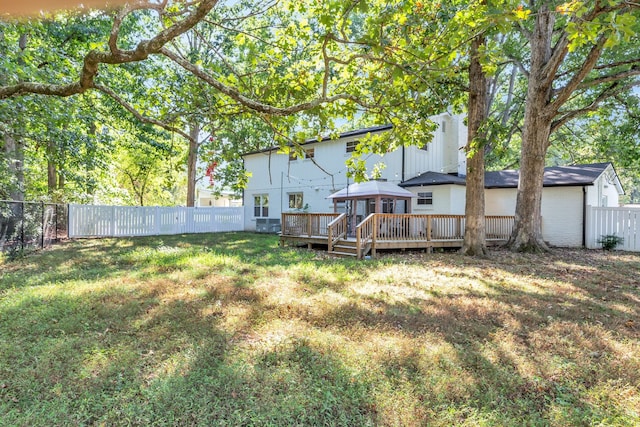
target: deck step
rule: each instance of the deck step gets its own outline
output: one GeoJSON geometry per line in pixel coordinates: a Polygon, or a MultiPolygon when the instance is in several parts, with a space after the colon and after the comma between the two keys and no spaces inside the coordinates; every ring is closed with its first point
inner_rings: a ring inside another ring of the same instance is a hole
{"type": "Polygon", "coordinates": [[[356,258],[357,256],[357,254],[352,252],[332,251],[331,251],[327,253],[336,256],[343,257],[348,258],[346,257],[356,258]]]}
{"type": "Polygon", "coordinates": [[[345,245],[341,244],[337,244],[333,246],[334,251],[335,250],[342,251],[353,251],[353,252],[357,251],[357,250],[356,246],[345,245]]]}

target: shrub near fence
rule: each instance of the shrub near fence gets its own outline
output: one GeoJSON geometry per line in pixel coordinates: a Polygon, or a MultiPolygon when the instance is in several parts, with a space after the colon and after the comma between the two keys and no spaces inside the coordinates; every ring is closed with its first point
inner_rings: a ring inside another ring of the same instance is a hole
{"type": "Polygon", "coordinates": [[[7,252],[30,251],[47,247],[59,240],[67,237],[67,205],[38,202],[8,201],[0,200],[0,252],[7,252]]]}
{"type": "Polygon", "coordinates": [[[69,234],[70,238],[83,237],[124,237],[197,233],[240,231],[244,230],[244,212],[242,207],[237,208],[229,207],[161,207],[157,206],[147,207],[113,206],[79,205],[71,204],[69,208],[69,234]]]}

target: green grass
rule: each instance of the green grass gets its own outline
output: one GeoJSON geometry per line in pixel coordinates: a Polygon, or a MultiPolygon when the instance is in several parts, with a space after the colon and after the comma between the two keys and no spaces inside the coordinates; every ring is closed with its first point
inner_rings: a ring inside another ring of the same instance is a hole
{"type": "Polygon", "coordinates": [[[404,425],[514,425],[640,425],[640,255],[612,252],[561,249],[550,255],[519,255],[495,250],[489,258],[473,259],[454,254],[395,253],[370,261],[332,259],[320,252],[277,247],[277,237],[243,233],[73,241],[15,261],[0,260],[0,426],[110,425],[404,425]]]}

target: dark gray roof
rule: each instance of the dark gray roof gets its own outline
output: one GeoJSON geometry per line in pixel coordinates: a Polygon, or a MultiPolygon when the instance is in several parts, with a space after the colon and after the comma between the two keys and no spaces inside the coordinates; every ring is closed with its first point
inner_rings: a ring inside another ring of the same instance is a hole
{"type": "MultiPolygon", "coordinates": [[[[309,139],[299,145],[304,145],[309,144],[344,138],[357,136],[364,135],[370,133],[388,130],[392,129],[393,125],[389,124],[384,125],[379,125],[366,128],[360,129],[344,132],[339,134],[338,138],[334,138],[330,136],[326,136],[319,139],[315,138],[309,139]]],[[[279,149],[281,147],[275,146],[265,149],[248,152],[242,155],[247,155],[261,153],[279,149]]]]}
{"type": "MultiPolygon", "coordinates": [[[[576,186],[593,185],[594,181],[604,172],[611,163],[596,163],[590,164],[564,166],[545,167],[543,186],[547,187],[560,186],[576,186]]],[[[426,172],[416,177],[400,183],[399,186],[404,187],[412,187],[426,185],[443,185],[448,184],[465,185],[465,178],[455,175],[432,172],[426,172]]],[[[519,174],[519,170],[502,170],[504,171],[485,172],[485,188],[517,188],[518,184],[519,174]]]]}
{"type": "MultiPolygon", "coordinates": [[[[545,187],[564,186],[574,186],[593,185],[594,181],[606,170],[610,163],[598,163],[592,164],[546,167],[544,173],[544,180],[543,184],[545,187]]],[[[487,172],[485,175],[485,188],[517,188],[518,184],[519,174],[519,170],[505,170],[501,171],[487,172]]]]}
{"type": "Polygon", "coordinates": [[[400,183],[399,186],[404,187],[411,187],[427,185],[443,185],[448,184],[465,185],[465,178],[457,175],[447,174],[429,171],[418,176],[400,183]]]}

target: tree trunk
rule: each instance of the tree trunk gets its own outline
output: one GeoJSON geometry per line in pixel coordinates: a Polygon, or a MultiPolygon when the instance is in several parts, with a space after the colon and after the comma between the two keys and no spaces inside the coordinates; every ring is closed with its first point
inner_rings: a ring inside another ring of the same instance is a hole
{"type": "Polygon", "coordinates": [[[24,201],[25,197],[24,170],[24,147],[22,143],[11,136],[5,133],[4,140],[4,148],[7,160],[9,164],[9,171],[15,178],[15,185],[12,186],[9,193],[9,197],[11,200],[24,201]]]}
{"type": "Polygon", "coordinates": [[[58,175],[55,161],[54,160],[55,145],[53,141],[49,141],[47,144],[47,183],[48,193],[50,197],[54,200],[56,191],[58,186],[58,175]]]}
{"type": "Polygon", "coordinates": [[[549,78],[545,69],[550,57],[554,22],[554,16],[544,4],[540,9],[536,18],[535,27],[530,41],[531,49],[531,68],[528,83],[522,140],[520,168],[514,228],[507,246],[514,251],[523,252],[544,252],[549,250],[542,237],[541,203],[542,197],[545,161],[553,116],[547,107],[551,100],[553,78],[549,78]]]}
{"type": "Polygon", "coordinates": [[[483,136],[480,129],[487,115],[487,93],[488,89],[487,80],[479,60],[479,50],[485,43],[484,37],[478,36],[472,43],[470,55],[469,76],[468,133],[467,143],[465,150],[468,156],[466,166],[466,190],[465,217],[466,221],[463,246],[460,251],[466,255],[475,256],[486,254],[485,205],[484,172],[485,174],[483,136]]]}
{"type": "Polygon", "coordinates": [[[195,206],[196,169],[199,144],[198,145],[200,129],[198,123],[192,123],[190,126],[189,137],[190,135],[189,144],[187,172],[188,183],[187,192],[187,206],[191,207],[195,206]]]}

